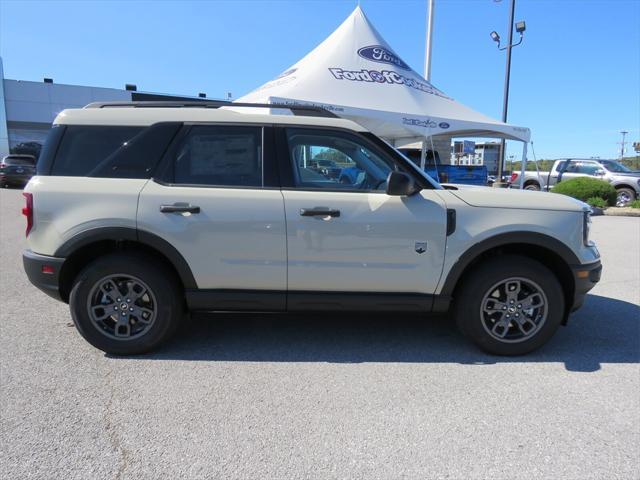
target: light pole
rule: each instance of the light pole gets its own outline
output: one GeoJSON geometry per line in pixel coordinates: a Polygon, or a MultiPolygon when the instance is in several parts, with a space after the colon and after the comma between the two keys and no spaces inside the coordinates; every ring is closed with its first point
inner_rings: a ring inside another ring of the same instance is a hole
{"type": "MultiPolygon", "coordinates": [[[[426,33],[425,54],[424,77],[431,84],[431,59],[432,47],[433,25],[435,0],[428,0],[427,27],[426,33]]],[[[427,151],[426,136],[422,142],[420,167],[423,171],[425,168],[427,151]]],[[[432,152],[432,156],[435,160],[435,152],[432,152]]]]}
{"type": "MultiPolygon", "coordinates": [[[[516,46],[521,44],[523,40],[523,34],[526,29],[526,25],[524,21],[520,21],[515,24],[515,29],[520,35],[519,41],[513,45],[514,14],[515,12],[515,0],[511,0],[510,7],[508,29],[508,41],[506,46],[500,46],[500,37],[497,32],[492,31],[490,35],[493,40],[498,44],[498,50],[507,50],[506,59],[505,82],[504,86],[503,103],[502,121],[506,123],[507,119],[510,76],[511,60],[511,49],[516,46]]],[[[498,180],[494,186],[500,187],[504,187],[507,185],[502,183],[502,178],[505,159],[505,139],[502,139],[498,169],[498,180]]]]}
{"type": "Polygon", "coordinates": [[[620,154],[620,158],[621,160],[624,156],[625,150],[625,138],[627,133],[630,133],[627,131],[621,131],[622,137],[620,154]]]}
{"type": "Polygon", "coordinates": [[[425,55],[424,78],[429,82],[431,82],[431,65],[432,47],[433,25],[434,14],[435,0],[428,0],[427,28],[426,34],[425,55]]]}

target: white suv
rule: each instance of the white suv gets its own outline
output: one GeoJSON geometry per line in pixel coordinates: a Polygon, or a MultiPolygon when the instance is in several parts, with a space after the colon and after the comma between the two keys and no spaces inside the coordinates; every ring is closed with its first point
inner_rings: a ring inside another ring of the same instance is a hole
{"type": "Polygon", "coordinates": [[[319,109],[287,107],[294,114],[272,115],[239,112],[248,105],[220,108],[225,103],[133,103],[92,104],[83,109],[64,110],[56,119],[37,166],[37,174],[25,188],[28,250],[24,251],[24,267],[31,282],[49,295],[68,303],[78,331],[95,347],[114,354],[134,354],[149,351],[168,338],[188,311],[373,311],[438,313],[450,310],[462,332],[487,352],[506,355],[524,354],[544,344],[582,302],[586,293],[599,280],[601,269],[597,248],[588,240],[589,212],[587,205],[558,194],[473,187],[441,187],[391,146],[356,124],[319,109]]]}

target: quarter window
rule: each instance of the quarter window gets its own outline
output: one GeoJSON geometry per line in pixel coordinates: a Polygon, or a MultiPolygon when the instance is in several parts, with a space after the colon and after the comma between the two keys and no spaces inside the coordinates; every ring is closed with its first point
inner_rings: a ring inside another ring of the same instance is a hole
{"type": "Polygon", "coordinates": [[[353,136],[340,132],[300,129],[287,129],[287,135],[289,152],[293,169],[294,182],[297,187],[366,191],[386,190],[386,180],[390,172],[396,168],[394,163],[361,143],[353,136]]]}
{"type": "Polygon", "coordinates": [[[105,160],[118,151],[142,131],[143,127],[97,126],[68,126],[64,134],[52,168],[51,174],[61,176],[87,176],[105,160]]]}
{"type": "Polygon", "coordinates": [[[244,186],[261,187],[263,183],[262,130],[258,127],[214,126],[193,126],[177,150],[174,165],[174,181],[178,184],[224,186],[244,186]]]}

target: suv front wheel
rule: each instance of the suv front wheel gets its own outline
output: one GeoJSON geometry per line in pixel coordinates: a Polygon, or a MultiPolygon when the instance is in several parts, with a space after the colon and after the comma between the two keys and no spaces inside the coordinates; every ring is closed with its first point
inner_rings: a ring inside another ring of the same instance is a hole
{"type": "Polygon", "coordinates": [[[74,324],[83,337],[96,348],[108,353],[120,355],[131,355],[144,353],[153,349],[172,335],[175,331],[183,311],[178,293],[179,289],[172,273],[162,266],[152,257],[127,253],[117,253],[102,257],[89,264],[77,277],[70,294],[69,304],[74,324]]]}
{"type": "Polygon", "coordinates": [[[488,353],[499,355],[522,355],[539,348],[551,338],[561,323],[564,310],[564,297],[562,287],[554,274],[540,263],[526,257],[515,255],[501,255],[480,264],[465,278],[464,282],[456,293],[454,311],[455,320],[461,332],[488,353]]]}

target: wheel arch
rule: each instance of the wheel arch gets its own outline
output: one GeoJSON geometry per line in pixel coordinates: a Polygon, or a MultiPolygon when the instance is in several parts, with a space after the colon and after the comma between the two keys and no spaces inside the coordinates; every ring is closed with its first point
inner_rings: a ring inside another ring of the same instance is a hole
{"type": "Polygon", "coordinates": [[[632,185],[624,183],[619,183],[612,186],[617,190],[623,188],[629,189],[633,191],[636,195],[637,197],[638,193],[637,190],[632,185]]]}
{"type": "Polygon", "coordinates": [[[447,275],[440,293],[442,297],[455,299],[457,290],[464,280],[465,274],[472,270],[477,264],[494,256],[507,253],[521,255],[536,260],[548,268],[555,274],[562,286],[565,298],[565,309],[564,324],[570,312],[575,292],[575,280],[570,266],[580,264],[579,259],[571,249],[560,241],[547,235],[533,232],[511,232],[491,237],[476,244],[463,253],[452,267],[447,275]]]}
{"type": "Polygon", "coordinates": [[[118,251],[140,251],[154,257],[172,271],[185,289],[197,288],[197,284],[190,268],[183,256],[167,241],[156,235],[148,232],[127,227],[105,227],[88,230],[78,234],[68,240],[56,250],[54,256],[65,259],[60,275],[59,287],[61,296],[64,301],[68,302],[73,280],[87,263],[103,255],[118,251]]]}

